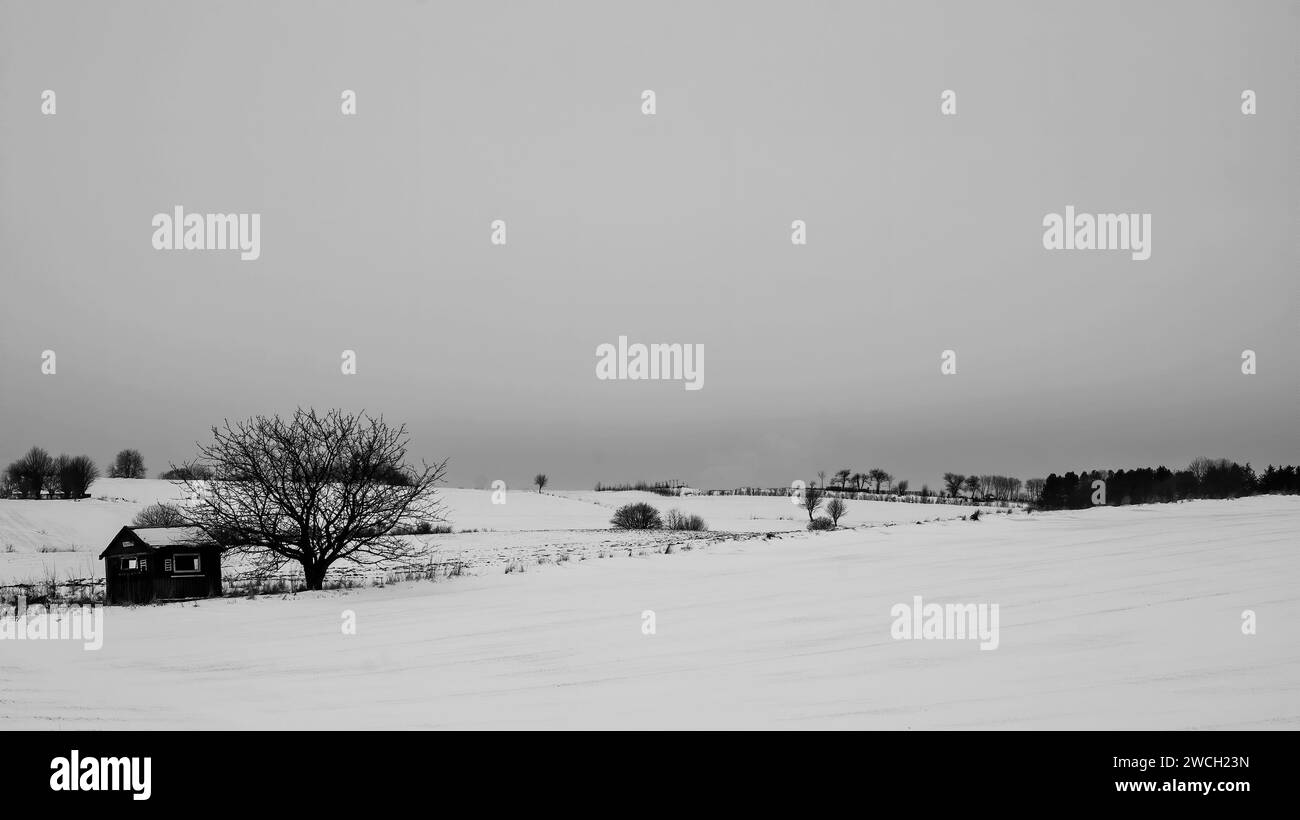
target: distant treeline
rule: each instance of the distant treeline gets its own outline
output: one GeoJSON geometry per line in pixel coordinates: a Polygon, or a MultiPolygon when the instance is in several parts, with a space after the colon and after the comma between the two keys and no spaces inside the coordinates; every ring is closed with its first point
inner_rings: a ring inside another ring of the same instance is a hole
{"type": "Polygon", "coordinates": [[[599,492],[615,492],[638,491],[649,492],[665,496],[677,496],[681,487],[685,486],[683,482],[675,480],[648,482],[642,480],[634,483],[608,484],[597,482],[593,490],[599,492]]]}
{"type": "Polygon", "coordinates": [[[32,447],[24,456],[10,463],[0,475],[0,497],[25,497],[39,499],[44,495],[50,498],[59,497],[77,499],[85,497],[90,486],[99,476],[98,468],[88,456],[73,456],[63,455],[53,457],[41,447],[32,447]]]}
{"type": "Polygon", "coordinates": [[[1096,506],[1094,481],[1104,481],[1104,503],[1108,506],[1170,502],[1192,499],[1220,499],[1262,494],[1300,494],[1300,471],[1296,466],[1269,467],[1258,476],[1249,463],[1244,466],[1225,459],[1198,458],[1185,469],[1175,471],[1163,466],[1155,468],[1143,467],[1129,470],[1068,472],[1064,475],[1050,474],[1045,481],[1037,503],[1039,509],[1079,509],[1096,506]]]}
{"type": "MultiPolygon", "coordinates": [[[[927,486],[918,491],[909,490],[875,493],[868,490],[859,490],[833,485],[822,491],[828,497],[838,497],[853,500],[860,500],[905,503],[1008,507],[1020,502],[992,497],[984,498],[971,498],[960,496],[947,496],[929,491],[927,486]]],[[[706,496],[737,496],[790,497],[796,495],[799,491],[792,487],[762,487],[753,486],[722,490],[714,489],[697,493],[706,496]]]]}
{"type": "MultiPolygon", "coordinates": [[[[10,463],[0,474],[0,498],[52,498],[79,499],[87,496],[89,488],[101,475],[93,459],[85,455],[74,456],[62,455],[54,457],[41,447],[34,446],[22,457],[10,463]]],[[[127,449],[120,451],[108,469],[108,478],[145,478],[143,458],[137,450],[127,449]]]]}
{"type": "Polygon", "coordinates": [[[215,477],[215,472],[206,465],[195,463],[185,463],[179,466],[174,466],[158,475],[159,479],[175,481],[187,481],[210,480],[215,477]]]}
{"type": "MultiPolygon", "coordinates": [[[[246,476],[240,475],[239,470],[228,470],[220,475],[209,465],[196,461],[191,461],[174,466],[158,475],[159,479],[174,481],[207,481],[219,479],[226,480],[249,480],[246,476]]],[[[380,464],[372,468],[373,477],[378,483],[396,486],[411,486],[412,478],[410,472],[397,465],[380,464]]],[[[347,464],[340,464],[334,468],[333,474],[341,481],[349,480],[351,467],[347,464]]],[[[303,476],[294,476],[295,480],[303,480],[303,476]]]]}

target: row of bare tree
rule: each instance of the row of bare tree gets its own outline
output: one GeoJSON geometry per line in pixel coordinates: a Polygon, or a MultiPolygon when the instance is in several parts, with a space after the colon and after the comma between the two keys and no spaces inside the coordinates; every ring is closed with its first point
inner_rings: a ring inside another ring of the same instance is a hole
{"type": "MultiPolygon", "coordinates": [[[[885,486],[887,493],[893,486],[893,476],[882,469],[873,468],[864,473],[845,468],[836,472],[832,477],[832,483],[827,484],[827,471],[818,471],[819,486],[824,489],[831,489],[864,491],[869,489],[876,493],[881,492],[881,484],[885,486]]],[[[906,492],[906,482],[902,482],[904,486],[900,492],[906,492]]]]}
{"type": "Polygon", "coordinates": [[[92,459],[85,455],[75,456],[61,455],[53,457],[41,447],[32,447],[25,455],[9,464],[0,478],[0,494],[7,497],[18,496],[40,498],[43,492],[65,498],[81,498],[85,496],[90,486],[99,476],[99,471],[92,459]]]}
{"type": "MultiPolygon", "coordinates": [[[[99,469],[90,457],[83,455],[75,456],[61,455],[54,457],[41,447],[34,446],[25,455],[9,464],[0,476],[0,497],[41,498],[44,492],[50,496],[76,499],[86,496],[92,483],[100,477],[99,469]]],[[[144,460],[138,450],[126,449],[119,452],[109,469],[108,478],[145,478],[144,460]]]]}
{"type": "MultiPolygon", "coordinates": [[[[944,487],[949,497],[956,499],[1012,501],[1036,499],[1041,492],[1044,479],[1034,479],[1024,482],[1014,477],[987,474],[983,475],[968,475],[950,472],[944,474],[944,487]]],[[[829,477],[827,471],[818,471],[819,485],[823,490],[847,492],[872,492],[879,494],[883,486],[885,492],[905,496],[909,491],[909,482],[905,480],[895,482],[893,475],[877,467],[864,472],[856,472],[846,468],[838,471],[829,477]]],[[[921,488],[920,495],[927,498],[931,494],[928,485],[921,488]]]]}
{"type": "Polygon", "coordinates": [[[970,499],[1007,501],[1034,500],[1040,495],[1045,479],[1037,478],[1026,481],[1013,477],[996,475],[966,475],[949,472],[944,474],[945,488],[951,497],[957,497],[964,491],[970,499]]]}

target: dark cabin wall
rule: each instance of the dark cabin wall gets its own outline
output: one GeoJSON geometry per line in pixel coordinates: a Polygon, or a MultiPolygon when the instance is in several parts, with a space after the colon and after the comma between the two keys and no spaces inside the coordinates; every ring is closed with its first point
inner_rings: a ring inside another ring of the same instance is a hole
{"type": "Polygon", "coordinates": [[[119,569],[122,557],[130,557],[131,553],[121,552],[105,556],[106,603],[112,605],[140,603],[147,603],[153,600],[155,596],[154,565],[153,555],[149,553],[135,553],[134,557],[148,561],[146,572],[130,572],[119,569]]]}
{"type": "Polygon", "coordinates": [[[215,597],[222,594],[220,559],[221,551],[217,546],[148,548],[143,546],[139,538],[128,532],[120,531],[105,551],[106,605],[142,604],[169,599],[215,597]],[[180,576],[166,570],[168,560],[174,560],[176,554],[198,553],[201,557],[201,574],[180,576]],[[134,556],[148,561],[147,571],[139,574],[119,570],[119,560],[125,556],[134,556]],[[122,547],[122,541],[134,541],[133,547],[122,547]]]}
{"type": "Polygon", "coordinates": [[[157,599],[168,599],[210,597],[220,595],[220,550],[210,547],[169,547],[155,551],[156,567],[151,563],[150,568],[157,599]],[[193,575],[179,575],[166,571],[167,561],[174,561],[176,555],[199,553],[201,574],[193,575]]]}

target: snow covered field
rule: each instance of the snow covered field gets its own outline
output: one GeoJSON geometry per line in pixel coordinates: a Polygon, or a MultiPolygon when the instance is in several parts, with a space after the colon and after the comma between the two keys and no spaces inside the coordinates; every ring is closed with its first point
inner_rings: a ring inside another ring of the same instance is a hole
{"type": "Polygon", "coordinates": [[[1257,498],[957,520],[711,543],[689,551],[533,565],[524,574],[493,571],[447,581],[248,600],[107,610],[103,650],[89,653],[71,641],[0,641],[0,729],[429,728],[1078,728],[1093,729],[1300,728],[1300,497],[1257,498]],[[919,595],[929,602],[999,604],[1000,648],[984,652],[971,640],[893,640],[890,609],[919,595]],[[1258,617],[1258,635],[1242,635],[1242,613],[1249,608],[1258,617]],[[642,634],[643,611],[655,612],[656,635],[642,634]],[[340,629],[347,610],[356,615],[356,635],[340,629]]]}
{"type": "MultiPolygon", "coordinates": [[[[646,501],[664,512],[673,507],[702,515],[715,532],[758,533],[804,530],[808,515],[785,498],[725,496],[669,498],[643,492],[548,491],[545,495],[520,489],[508,492],[505,504],[493,504],[491,491],[452,488],[440,490],[447,520],[457,532],[425,538],[436,560],[462,559],[470,563],[497,563],[590,550],[596,553],[615,544],[630,548],[680,537],[605,532],[615,508],[633,501],[646,501]]],[[[113,536],[144,507],[161,501],[174,503],[182,493],[172,482],[157,480],[100,479],[93,485],[90,499],[45,501],[0,499],[0,584],[39,581],[51,575],[57,579],[103,577],[102,563],[95,558],[113,536]]],[[[971,507],[856,501],[849,501],[850,512],[843,523],[848,526],[958,517],[971,512],[971,507]]]]}

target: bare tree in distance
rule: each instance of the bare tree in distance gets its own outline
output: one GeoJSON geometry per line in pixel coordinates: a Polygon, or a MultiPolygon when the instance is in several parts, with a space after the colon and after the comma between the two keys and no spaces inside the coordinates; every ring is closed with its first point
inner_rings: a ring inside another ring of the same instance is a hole
{"type": "Polygon", "coordinates": [[[804,489],[803,493],[802,504],[804,508],[808,513],[810,521],[812,521],[821,503],[824,496],[824,490],[817,487],[809,487],[804,489]]]}
{"type": "Polygon", "coordinates": [[[55,462],[55,469],[58,485],[64,496],[68,498],[79,499],[85,496],[90,486],[99,476],[99,471],[92,459],[84,455],[72,457],[62,454],[55,462]]]}
{"type": "Polygon", "coordinates": [[[822,470],[817,473],[819,480],[819,486],[824,488],[826,484],[826,471],[822,470]]]}
{"type": "Polygon", "coordinates": [[[538,473],[532,482],[538,487],[538,491],[540,494],[548,483],[548,479],[547,475],[543,473],[538,473]]]}
{"type": "Polygon", "coordinates": [[[852,470],[846,468],[838,471],[834,477],[838,480],[838,484],[841,488],[845,488],[848,482],[849,477],[852,473],[852,470]]]}
{"type": "Polygon", "coordinates": [[[145,464],[141,453],[134,449],[124,449],[117,454],[112,465],[109,470],[109,478],[141,479],[146,478],[145,464]]]}
{"type": "Polygon", "coordinates": [[[895,491],[900,496],[906,495],[909,487],[909,480],[900,480],[895,487],[895,491]]]}
{"type": "Polygon", "coordinates": [[[42,448],[34,446],[23,456],[6,467],[6,477],[11,484],[18,488],[21,493],[38,499],[42,490],[53,488],[55,483],[55,460],[42,448]]]}
{"type": "Polygon", "coordinates": [[[868,476],[874,483],[874,492],[878,494],[880,490],[880,486],[881,482],[886,480],[890,477],[883,469],[873,468],[868,471],[868,476]]]}
{"type": "Polygon", "coordinates": [[[1204,482],[1206,477],[1212,469],[1228,469],[1232,463],[1226,459],[1213,459],[1205,457],[1196,457],[1189,465],[1187,469],[1194,475],[1198,483],[1204,482]]]}
{"type": "Polygon", "coordinates": [[[1045,483],[1045,479],[1041,478],[1031,478],[1024,482],[1025,489],[1031,501],[1038,501],[1041,497],[1045,483]]]}
{"type": "Polygon", "coordinates": [[[946,489],[950,497],[956,498],[960,492],[966,477],[962,474],[947,472],[943,477],[946,489]]]}
{"type": "Polygon", "coordinates": [[[963,486],[969,492],[972,500],[975,500],[981,484],[980,479],[978,475],[970,475],[966,477],[963,486]]]}
{"type": "Polygon", "coordinates": [[[291,562],[301,564],[308,589],[321,589],[328,569],[340,559],[363,565],[414,560],[421,546],[392,532],[396,529],[444,519],[435,486],[444,479],[447,461],[415,468],[405,465],[408,442],[405,426],[391,427],[383,419],[333,410],[324,413],[298,408],[289,419],[262,416],[212,429],[213,442],[199,445],[199,462],[213,471],[213,480],[183,479],[196,504],[181,509],[185,523],[202,529],[224,547],[253,557],[260,569],[271,572],[291,562]]]}
{"type": "Polygon", "coordinates": [[[837,497],[833,497],[827,500],[825,510],[826,515],[830,517],[833,523],[837,526],[840,519],[847,514],[848,508],[848,504],[841,498],[837,497]]]}

